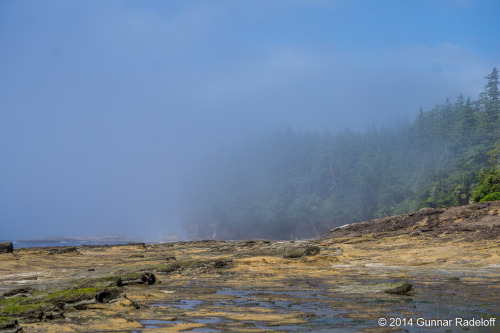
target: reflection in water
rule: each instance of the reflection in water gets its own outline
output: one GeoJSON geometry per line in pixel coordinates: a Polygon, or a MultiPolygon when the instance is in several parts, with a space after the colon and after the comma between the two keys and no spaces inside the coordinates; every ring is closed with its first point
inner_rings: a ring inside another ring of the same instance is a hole
{"type": "Polygon", "coordinates": [[[497,332],[499,323],[494,327],[455,327],[455,318],[474,319],[499,317],[498,296],[491,287],[494,283],[492,275],[469,281],[465,275],[451,277],[434,271],[414,283],[414,290],[407,295],[378,294],[347,292],[350,288],[343,286],[337,289],[322,283],[312,288],[300,288],[290,289],[285,287],[259,290],[235,289],[224,288],[219,290],[208,298],[201,300],[192,295],[183,299],[173,300],[152,304],[158,307],[170,307],[187,311],[175,321],[145,320],[141,322],[146,328],[165,327],[177,323],[191,323],[204,324],[203,328],[197,328],[191,331],[214,332],[227,331],[229,325],[241,324],[248,328],[285,332],[355,332],[379,326],[378,318],[387,318],[386,327],[391,324],[400,324],[399,328],[393,327],[396,331],[427,332],[442,332],[447,329],[453,332],[497,332]],[[255,312],[258,308],[270,310],[274,313],[302,313],[305,324],[275,326],[256,316],[240,323],[230,317],[231,313],[255,312]],[[452,327],[424,327],[421,323],[429,323],[431,319],[452,320],[452,327]],[[203,317],[190,314],[190,310],[203,310],[211,311],[211,315],[203,317]],[[408,322],[395,321],[390,318],[405,318],[408,322]]]}

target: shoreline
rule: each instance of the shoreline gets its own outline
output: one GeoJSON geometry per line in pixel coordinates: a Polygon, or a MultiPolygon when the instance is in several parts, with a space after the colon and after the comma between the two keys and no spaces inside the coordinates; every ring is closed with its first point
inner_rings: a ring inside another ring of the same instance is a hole
{"type": "MultiPolygon", "coordinates": [[[[137,243],[106,246],[52,247],[14,249],[13,253],[0,253],[0,317],[16,313],[11,319],[26,332],[92,331],[97,332],[108,330],[146,332],[172,331],[313,332],[380,330],[379,318],[399,318],[433,320],[499,318],[500,290],[500,240],[495,235],[499,221],[500,203],[496,202],[485,206],[465,206],[442,211],[425,211],[348,226],[332,232],[321,239],[298,241],[247,240],[243,241],[182,241],[158,244],[137,243]],[[10,306],[15,298],[20,304],[10,306]]],[[[441,332],[443,327],[400,327],[418,332],[441,332]]],[[[494,332],[498,327],[471,328],[470,332],[494,332]]]]}

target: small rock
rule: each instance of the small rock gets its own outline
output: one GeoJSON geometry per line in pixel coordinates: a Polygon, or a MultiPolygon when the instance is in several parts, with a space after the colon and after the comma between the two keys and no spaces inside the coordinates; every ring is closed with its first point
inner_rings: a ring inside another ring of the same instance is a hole
{"type": "Polygon", "coordinates": [[[396,294],[402,294],[406,293],[412,289],[412,284],[402,282],[400,283],[390,283],[382,284],[380,285],[385,293],[396,294]]]}

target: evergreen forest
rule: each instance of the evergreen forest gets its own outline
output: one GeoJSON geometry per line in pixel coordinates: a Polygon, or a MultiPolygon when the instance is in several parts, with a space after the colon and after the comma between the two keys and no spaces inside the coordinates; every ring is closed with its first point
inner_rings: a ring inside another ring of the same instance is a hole
{"type": "Polygon", "coordinates": [[[494,68],[486,77],[484,89],[477,99],[465,98],[462,94],[428,110],[420,109],[414,119],[388,128],[373,128],[360,133],[347,129],[337,133],[299,132],[289,129],[279,130],[262,137],[219,150],[208,159],[197,177],[193,177],[191,186],[187,186],[183,201],[181,221],[192,239],[250,239],[254,238],[285,239],[309,238],[325,235],[329,229],[346,224],[415,211],[424,207],[448,207],[488,200],[500,200],[500,102],[498,69],[494,68]]]}

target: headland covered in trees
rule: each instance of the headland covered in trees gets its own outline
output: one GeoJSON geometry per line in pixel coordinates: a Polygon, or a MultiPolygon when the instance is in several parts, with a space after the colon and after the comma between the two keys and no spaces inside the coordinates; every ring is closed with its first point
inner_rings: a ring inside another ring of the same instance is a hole
{"type": "Polygon", "coordinates": [[[335,134],[326,131],[322,133],[298,132],[291,129],[280,130],[255,140],[250,140],[219,151],[209,158],[184,194],[181,221],[188,231],[190,238],[243,239],[257,238],[288,239],[317,237],[326,234],[330,228],[345,224],[411,212],[424,207],[438,208],[462,205],[471,202],[500,199],[500,100],[498,71],[495,67],[487,76],[483,91],[476,100],[459,95],[454,101],[447,97],[444,103],[427,110],[420,109],[414,120],[388,128],[375,128],[359,133],[347,129],[335,134]]]}

